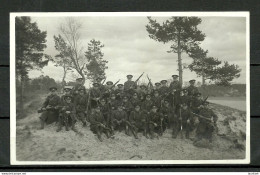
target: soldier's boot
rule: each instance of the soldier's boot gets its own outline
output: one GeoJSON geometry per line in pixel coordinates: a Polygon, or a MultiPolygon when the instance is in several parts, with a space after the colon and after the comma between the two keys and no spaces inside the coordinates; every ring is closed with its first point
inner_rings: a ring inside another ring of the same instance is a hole
{"type": "Polygon", "coordinates": [[[67,123],[65,126],[66,131],[69,131],[69,128],[67,123]]]}
{"type": "Polygon", "coordinates": [[[137,138],[138,140],[138,137],[136,132],[133,128],[132,131],[132,132],[136,140],[137,138]]]}
{"type": "Polygon", "coordinates": [[[44,122],[41,118],[40,122],[41,126],[40,125],[40,129],[44,129],[44,122]]]}
{"type": "Polygon", "coordinates": [[[110,134],[108,130],[107,131],[106,129],[105,134],[107,137],[108,138],[110,138],[110,134]]]}
{"type": "Polygon", "coordinates": [[[87,126],[86,121],[83,121],[83,127],[86,127],[87,126]]]}
{"type": "Polygon", "coordinates": [[[129,133],[129,129],[127,125],[125,129],[125,134],[129,136],[130,134],[129,133]]]}
{"type": "Polygon", "coordinates": [[[148,131],[144,130],[143,134],[148,140],[149,138],[147,134],[147,132],[148,131]]]}
{"type": "Polygon", "coordinates": [[[102,142],[104,140],[102,140],[100,132],[98,132],[97,135],[99,140],[102,142]]]}

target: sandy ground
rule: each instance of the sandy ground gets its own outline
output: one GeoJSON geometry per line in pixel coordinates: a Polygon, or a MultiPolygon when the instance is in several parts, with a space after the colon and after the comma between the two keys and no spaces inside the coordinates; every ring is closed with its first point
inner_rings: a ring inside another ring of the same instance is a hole
{"type": "MultiPolygon", "coordinates": [[[[178,138],[176,139],[171,138],[171,131],[167,130],[161,138],[157,139],[146,139],[140,132],[139,139],[133,139],[135,137],[127,136],[123,133],[116,133],[114,139],[108,139],[103,135],[104,142],[100,142],[94,134],[90,131],[88,127],[83,128],[81,124],[77,123],[77,129],[83,134],[78,134],[72,131],[65,131],[65,129],[58,133],[56,131],[57,126],[54,124],[48,126],[43,130],[39,130],[37,129],[40,125],[38,120],[39,114],[32,111],[27,117],[17,121],[17,160],[22,161],[76,161],[99,160],[184,160],[192,160],[196,159],[203,160],[214,159],[212,160],[223,159],[245,159],[245,150],[238,148],[234,142],[237,139],[239,143],[243,146],[245,145],[245,125],[246,121],[245,112],[234,109],[228,107],[224,107],[219,105],[211,104],[211,106],[219,117],[219,120],[217,124],[219,129],[214,135],[213,144],[208,148],[203,148],[194,146],[192,140],[178,138]]],[[[32,104],[28,104],[26,105],[33,109],[37,105],[36,101],[32,101],[32,104]]]]}

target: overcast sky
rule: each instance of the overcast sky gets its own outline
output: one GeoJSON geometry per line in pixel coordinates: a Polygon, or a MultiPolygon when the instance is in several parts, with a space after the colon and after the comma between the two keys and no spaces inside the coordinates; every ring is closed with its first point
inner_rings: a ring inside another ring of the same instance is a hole
{"type": "MultiPolygon", "coordinates": [[[[177,69],[177,53],[167,53],[170,47],[170,43],[164,44],[151,39],[149,37],[145,27],[149,21],[145,16],[133,17],[100,17],[77,17],[83,24],[81,32],[82,44],[87,50],[87,45],[91,39],[100,40],[105,46],[103,49],[104,57],[108,62],[108,69],[106,70],[107,80],[116,81],[120,78],[123,83],[126,79],[125,75],[130,74],[134,75],[133,81],[143,72],[146,72],[140,82],[146,81],[146,74],[148,74],[154,83],[163,79],[170,79],[172,74],[178,74],[177,69]]],[[[209,51],[208,56],[216,57],[220,60],[239,65],[242,70],[240,78],[233,80],[234,83],[246,83],[246,18],[238,17],[203,17],[199,29],[203,31],[207,36],[201,45],[202,48],[209,51]]],[[[46,53],[54,57],[57,53],[54,47],[54,43],[53,36],[59,34],[58,27],[65,17],[32,17],[32,21],[37,23],[40,29],[47,32],[47,43],[46,53]]],[[[51,62],[49,65],[43,68],[42,72],[38,71],[32,71],[29,73],[30,79],[42,75],[48,75],[56,80],[61,81],[63,73],[61,68],[57,68],[51,62]]],[[[201,78],[198,78],[195,73],[187,69],[183,72],[184,81],[195,79],[201,82],[201,78]]],[[[191,63],[192,59],[185,54],[182,54],[183,63],[191,63]]],[[[169,17],[152,17],[160,21],[165,21],[169,17]]],[[[66,81],[73,81],[72,77],[68,76],[66,81]]]]}

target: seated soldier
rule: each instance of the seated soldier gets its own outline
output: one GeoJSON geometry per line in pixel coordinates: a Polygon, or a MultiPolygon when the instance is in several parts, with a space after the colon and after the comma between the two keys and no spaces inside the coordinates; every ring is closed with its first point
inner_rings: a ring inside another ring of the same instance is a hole
{"type": "Polygon", "coordinates": [[[134,138],[138,138],[137,133],[139,132],[143,132],[143,134],[146,138],[147,136],[147,118],[146,114],[142,111],[141,112],[140,105],[137,104],[135,107],[136,108],[132,111],[131,112],[129,118],[130,128],[133,133],[133,135],[136,137],[134,138]]]}
{"type": "MultiPolygon", "coordinates": [[[[180,124],[178,126],[178,133],[181,129],[183,129],[181,130],[185,132],[185,135],[186,139],[189,139],[189,135],[192,130],[192,126],[194,121],[192,115],[192,114],[186,103],[183,103],[181,108],[180,111],[179,118],[180,124]]],[[[173,134],[174,136],[174,133],[173,134]]]]}
{"type": "Polygon", "coordinates": [[[79,91],[78,95],[75,98],[74,102],[76,111],[76,115],[79,120],[83,123],[83,127],[87,126],[86,125],[86,120],[90,120],[88,119],[86,119],[87,114],[88,110],[87,112],[87,108],[89,104],[89,103],[88,99],[85,93],[85,89],[81,88],[77,90],[79,91]]]}
{"type": "Polygon", "coordinates": [[[142,106],[141,107],[143,111],[147,114],[149,114],[151,110],[153,105],[153,101],[151,99],[151,95],[149,94],[147,94],[145,99],[146,100],[142,102],[142,106]]]}
{"type": "Polygon", "coordinates": [[[132,98],[131,96],[130,101],[132,105],[132,106],[141,105],[141,102],[138,96],[138,93],[136,92],[134,92],[132,98]]]}
{"type": "Polygon", "coordinates": [[[147,120],[149,131],[150,138],[153,139],[156,134],[157,139],[158,137],[158,135],[162,135],[163,131],[163,115],[159,112],[157,112],[157,107],[154,105],[153,104],[151,112],[148,115],[147,120]]]}
{"type": "Polygon", "coordinates": [[[210,142],[212,142],[212,136],[213,132],[216,127],[216,123],[218,119],[217,115],[208,107],[209,102],[205,102],[203,106],[201,108],[198,115],[196,115],[199,119],[199,123],[196,132],[196,140],[205,139],[206,139],[210,142]]]}
{"type": "Polygon", "coordinates": [[[171,107],[169,102],[166,98],[166,101],[165,99],[161,108],[160,112],[163,114],[165,123],[167,123],[167,127],[170,128],[175,128],[176,126],[175,127],[176,123],[176,116],[174,112],[174,108],[172,106],[171,107]]]}
{"type": "Polygon", "coordinates": [[[123,110],[122,105],[119,104],[118,107],[118,109],[114,111],[113,112],[111,116],[112,132],[115,130],[118,130],[120,132],[123,130],[125,130],[126,135],[127,133],[126,126],[127,116],[126,112],[123,110]]]}
{"type": "Polygon", "coordinates": [[[130,101],[129,101],[127,96],[125,96],[124,95],[123,100],[121,104],[123,109],[127,114],[127,120],[128,120],[130,113],[133,109],[133,106],[130,101]]]}
{"type": "Polygon", "coordinates": [[[203,105],[203,101],[201,95],[201,93],[196,93],[192,99],[191,102],[190,107],[192,112],[198,114],[199,114],[200,109],[203,105]]]}
{"type": "Polygon", "coordinates": [[[75,114],[76,113],[75,110],[74,106],[72,102],[72,98],[74,98],[70,95],[67,95],[63,98],[65,98],[65,101],[62,105],[62,107],[60,111],[59,122],[58,127],[56,131],[58,132],[61,131],[63,125],[64,127],[65,125],[66,131],[69,131],[69,126],[71,126],[72,130],[76,131],[75,130],[75,125],[76,121],[75,114]]]}
{"type": "Polygon", "coordinates": [[[52,87],[48,90],[50,90],[50,95],[48,95],[42,107],[38,112],[42,112],[41,116],[40,117],[41,125],[41,129],[44,129],[44,124],[50,124],[54,122],[57,122],[59,117],[59,112],[60,98],[56,93],[57,89],[56,87],[52,87]]]}
{"type": "MultiPolygon", "coordinates": [[[[73,90],[69,87],[67,87],[65,86],[63,90],[65,93],[65,94],[61,96],[61,103],[60,101],[61,107],[65,102],[66,104],[65,97],[65,96],[70,95],[72,95],[71,90],[73,90]]],[[[72,100],[73,102],[73,99],[72,100]]]]}
{"type": "Polygon", "coordinates": [[[91,107],[92,108],[97,108],[95,107],[99,105],[99,101],[102,95],[102,91],[100,90],[99,85],[98,83],[93,83],[93,87],[90,91],[91,107]]]}
{"type": "Polygon", "coordinates": [[[161,95],[160,97],[159,92],[158,90],[154,90],[154,93],[152,99],[154,105],[156,105],[158,110],[160,110],[162,101],[161,95]]]}
{"type": "Polygon", "coordinates": [[[106,125],[106,122],[104,117],[100,110],[100,108],[98,105],[93,111],[90,116],[90,124],[91,122],[90,127],[91,131],[98,136],[98,138],[101,142],[103,141],[101,135],[102,133],[106,133],[104,134],[106,135],[108,139],[109,138],[111,133],[110,132],[110,127],[109,129],[106,125]]]}

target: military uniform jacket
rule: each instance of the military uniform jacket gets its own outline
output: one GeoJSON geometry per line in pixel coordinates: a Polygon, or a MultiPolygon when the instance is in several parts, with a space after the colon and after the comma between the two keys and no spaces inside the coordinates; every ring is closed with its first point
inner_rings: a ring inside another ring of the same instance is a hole
{"type": "Polygon", "coordinates": [[[162,86],[159,91],[161,96],[165,97],[169,91],[169,88],[166,86],[162,86]]]}
{"type": "Polygon", "coordinates": [[[103,93],[99,90],[101,89],[97,89],[93,88],[93,90],[92,88],[90,92],[90,96],[93,100],[93,98],[100,98],[102,94],[103,93]]]}
{"type": "Polygon", "coordinates": [[[76,111],[75,113],[75,108],[73,103],[64,103],[62,108],[61,111],[63,115],[68,111],[70,112],[70,115],[75,115],[76,111]]]}
{"type": "Polygon", "coordinates": [[[170,116],[174,114],[174,110],[173,107],[169,106],[171,105],[167,106],[163,105],[161,109],[160,110],[160,111],[163,115],[170,116]]]}
{"type": "Polygon", "coordinates": [[[141,105],[141,102],[139,98],[133,98],[133,96],[130,100],[131,103],[134,108],[137,104],[140,105],[141,105]]]}
{"type": "Polygon", "coordinates": [[[181,109],[181,111],[178,115],[180,118],[181,116],[182,121],[185,122],[188,120],[191,120],[192,115],[190,110],[189,109],[183,110],[185,109],[181,109]]]}
{"type": "Polygon", "coordinates": [[[191,104],[190,105],[192,110],[194,111],[198,111],[198,108],[201,104],[202,106],[203,101],[200,99],[194,98],[191,100],[191,104]]]}
{"type": "Polygon", "coordinates": [[[48,106],[52,107],[56,107],[56,106],[60,105],[60,97],[57,95],[51,95],[47,96],[47,97],[44,103],[43,104],[43,108],[46,108],[48,106]]]}
{"type": "Polygon", "coordinates": [[[119,101],[115,99],[113,100],[114,99],[109,99],[108,104],[109,102],[109,105],[113,111],[114,110],[118,108],[117,107],[119,103],[119,101]]]}
{"type": "Polygon", "coordinates": [[[105,87],[105,91],[104,91],[102,96],[104,97],[102,98],[110,98],[112,92],[113,94],[114,90],[113,88],[105,87]]]}
{"type": "Polygon", "coordinates": [[[178,92],[180,92],[181,88],[181,86],[179,82],[180,81],[174,81],[170,83],[170,85],[169,89],[172,91],[174,89],[178,92]]]}
{"type": "Polygon", "coordinates": [[[76,84],[72,89],[71,91],[74,96],[78,94],[78,90],[83,88],[84,89],[86,90],[85,86],[81,84],[76,84]]]}
{"type": "MultiPolygon", "coordinates": [[[[206,118],[211,119],[213,118],[213,121],[216,122],[218,118],[218,117],[211,109],[207,108],[202,108],[199,113],[199,115],[200,115],[206,118]]],[[[199,121],[201,122],[205,122],[208,120],[199,117],[199,121]]]]}
{"type": "Polygon", "coordinates": [[[134,81],[126,81],[124,84],[124,90],[126,91],[130,89],[130,87],[133,87],[131,88],[136,89],[136,85],[134,81]]]}
{"type": "Polygon", "coordinates": [[[123,108],[126,112],[128,112],[133,110],[133,106],[131,102],[129,101],[125,101],[127,102],[123,102],[121,103],[123,108]]]}
{"type": "Polygon", "coordinates": [[[124,97],[122,96],[125,96],[125,94],[124,90],[117,89],[115,91],[116,97],[119,101],[120,100],[124,97]]]}
{"type": "Polygon", "coordinates": [[[103,115],[101,112],[95,112],[97,111],[93,112],[90,116],[90,121],[91,125],[96,125],[101,123],[104,124],[106,123],[103,115]]]}
{"type": "Polygon", "coordinates": [[[191,100],[192,100],[190,96],[186,95],[184,95],[180,97],[181,104],[186,103],[188,106],[189,108],[191,104],[191,100]]]}
{"type": "Polygon", "coordinates": [[[122,110],[122,111],[117,110],[113,112],[112,115],[111,119],[112,121],[116,120],[121,121],[122,120],[126,120],[127,118],[127,113],[126,112],[122,110]]]}
{"type": "Polygon", "coordinates": [[[199,91],[197,87],[193,86],[189,86],[188,88],[187,86],[188,95],[190,96],[194,96],[195,93],[199,93],[199,91]]]}
{"type": "Polygon", "coordinates": [[[135,111],[131,111],[129,118],[129,122],[132,124],[138,123],[136,124],[138,124],[147,122],[147,118],[145,114],[145,113],[140,110],[141,111],[137,111],[133,110],[135,111]]]}
{"type": "Polygon", "coordinates": [[[74,102],[76,109],[77,112],[83,112],[87,110],[88,103],[88,99],[86,95],[77,95],[75,98],[74,102]]]}
{"type": "Polygon", "coordinates": [[[152,98],[153,104],[157,106],[157,108],[160,108],[161,107],[161,103],[162,99],[160,96],[156,96],[158,97],[154,97],[152,98]]]}
{"type": "MultiPolygon", "coordinates": [[[[66,103],[65,98],[66,95],[62,95],[60,98],[60,105],[62,106],[66,103]]],[[[73,99],[72,102],[74,101],[73,99]]]]}
{"type": "Polygon", "coordinates": [[[108,104],[103,104],[105,105],[100,104],[100,109],[103,115],[107,115],[109,112],[109,108],[108,104]]]}
{"type": "Polygon", "coordinates": [[[147,93],[145,90],[142,90],[138,92],[139,97],[141,101],[144,101],[146,97],[147,93]]]}
{"type": "Polygon", "coordinates": [[[152,112],[148,115],[148,119],[147,117],[149,123],[157,123],[155,124],[160,125],[161,119],[163,119],[163,115],[161,113],[157,112],[152,112]]]}
{"type": "Polygon", "coordinates": [[[142,104],[141,109],[142,107],[142,111],[143,109],[144,111],[149,112],[151,109],[153,105],[153,101],[151,100],[145,100],[142,104]]]}

